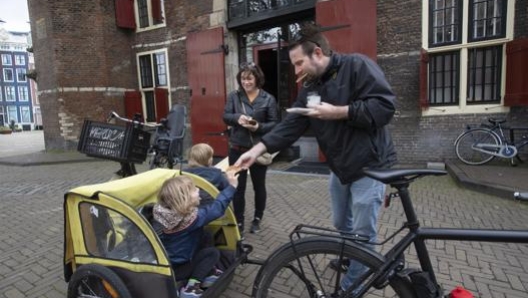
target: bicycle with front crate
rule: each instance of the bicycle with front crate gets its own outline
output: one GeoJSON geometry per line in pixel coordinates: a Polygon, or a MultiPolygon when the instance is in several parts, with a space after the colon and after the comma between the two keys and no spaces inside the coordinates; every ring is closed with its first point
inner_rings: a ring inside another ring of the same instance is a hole
{"type": "Polygon", "coordinates": [[[113,111],[108,118],[107,123],[85,120],[79,140],[78,150],[88,156],[116,161],[120,163],[120,168],[115,174],[120,178],[136,175],[137,171],[135,165],[145,162],[149,158],[149,168],[172,168],[183,160],[183,141],[185,134],[185,120],[186,110],[184,105],[174,105],[169,114],[158,123],[143,123],[141,115],[136,114],[133,119],[122,117],[113,111]],[[110,123],[117,119],[127,125],[123,126],[110,123]],[[154,130],[154,139],[151,145],[151,134],[154,130]]]}
{"type": "Polygon", "coordinates": [[[454,143],[457,157],[463,162],[470,165],[481,165],[486,163],[497,157],[510,159],[510,165],[516,165],[514,158],[521,162],[522,161],[518,154],[521,149],[528,144],[528,127],[507,127],[503,125],[507,119],[488,118],[489,124],[484,124],[476,128],[469,128],[458,136],[454,143]],[[526,132],[519,140],[515,141],[515,131],[522,131],[526,132]],[[509,138],[506,137],[504,130],[509,130],[509,138]]]}
{"type": "MultiPolygon", "coordinates": [[[[444,297],[444,293],[436,278],[425,240],[448,240],[514,243],[528,243],[528,230],[495,230],[421,227],[408,190],[411,183],[418,178],[431,175],[437,176],[446,174],[444,170],[424,169],[384,169],[382,170],[364,170],[365,175],[389,185],[397,190],[388,197],[388,202],[395,198],[400,198],[406,218],[405,224],[381,243],[369,242],[369,238],[361,235],[344,234],[334,230],[311,226],[299,225],[290,235],[290,242],[275,250],[269,257],[259,271],[254,283],[252,297],[259,298],[279,297],[283,298],[294,297],[328,298],[333,297],[378,297],[437,298],[444,297]],[[339,285],[347,270],[331,268],[336,259],[339,264],[360,264],[364,266],[358,277],[349,288],[343,291],[339,285]],[[407,268],[403,255],[414,245],[420,268],[407,268]],[[396,241],[384,255],[368,247],[384,245],[392,240],[396,241]]],[[[528,193],[520,192],[515,194],[518,199],[528,199],[528,193]]]]}

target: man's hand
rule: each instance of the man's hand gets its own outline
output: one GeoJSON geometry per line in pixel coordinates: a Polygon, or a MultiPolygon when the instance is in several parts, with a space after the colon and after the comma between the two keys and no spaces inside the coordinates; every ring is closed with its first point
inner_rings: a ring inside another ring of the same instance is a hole
{"type": "Polygon", "coordinates": [[[333,120],[348,119],[348,112],[349,106],[336,106],[329,104],[325,102],[321,102],[320,104],[307,104],[307,107],[313,110],[306,114],[307,116],[324,120],[333,120]]]}
{"type": "Polygon", "coordinates": [[[240,167],[244,169],[248,169],[256,160],[256,158],[268,150],[266,148],[263,143],[258,143],[258,144],[254,146],[248,151],[241,155],[234,165],[238,167],[240,167]]]}

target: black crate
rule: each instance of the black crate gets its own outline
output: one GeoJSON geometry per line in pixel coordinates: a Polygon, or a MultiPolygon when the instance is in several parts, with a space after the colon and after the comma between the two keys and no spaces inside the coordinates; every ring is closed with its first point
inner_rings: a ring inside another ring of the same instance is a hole
{"type": "Polygon", "coordinates": [[[150,146],[150,133],[142,130],[130,124],[122,126],[106,123],[85,120],[80,137],[77,150],[89,156],[121,162],[128,162],[141,163],[145,161],[148,150],[150,146]]]}

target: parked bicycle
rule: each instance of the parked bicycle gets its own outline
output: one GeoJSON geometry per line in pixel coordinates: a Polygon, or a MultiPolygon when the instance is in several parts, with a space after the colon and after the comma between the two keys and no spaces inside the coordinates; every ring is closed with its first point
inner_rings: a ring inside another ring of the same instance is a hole
{"type": "Polygon", "coordinates": [[[107,123],[85,120],[81,133],[77,150],[88,156],[116,161],[120,163],[120,168],[115,174],[120,178],[137,175],[135,164],[140,164],[146,161],[148,156],[150,169],[163,167],[172,168],[182,161],[183,147],[183,141],[185,134],[185,122],[186,108],[181,105],[175,105],[166,117],[158,123],[143,123],[141,115],[136,114],[133,119],[122,117],[113,111],[107,119],[107,123]],[[127,124],[123,126],[110,123],[117,119],[127,124]],[[155,133],[153,141],[151,145],[151,131],[155,133]]]}
{"type": "MultiPolygon", "coordinates": [[[[417,298],[443,297],[443,289],[438,283],[425,241],[430,240],[449,240],[514,243],[528,243],[528,231],[443,228],[433,228],[421,227],[414,209],[408,188],[415,179],[430,175],[445,175],[446,171],[429,169],[389,169],[385,170],[366,170],[365,175],[389,185],[397,190],[388,197],[388,201],[400,197],[407,222],[384,241],[379,243],[369,242],[368,237],[340,233],[336,231],[312,226],[298,225],[290,235],[290,242],[284,245],[271,254],[259,271],[254,284],[252,296],[257,298],[276,297],[394,297],[417,298]],[[350,288],[342,291],[340,283],[346,271],[330,269],[330,262],[337,259],[340,264],[358,263],[365,266],[350,288]],[[421,268],[406,268],[403,255],[413,244],[421,268]],[[392,240],[396,241],[384,255],[368,247],[383,245],[392,240]]],[[[528,199],[527,193],[518,193],[519,198],[528,199]]]]}
{"type": "Polygon", "coordinates": [[[477,128],[470,128],[458,136],[454,143],[457,157],[463,162],[470,165],[481,165],[486,163],[497,157],[506,158],[510,159],[511,166],[516,165],[514,158],[521,162],[522,161],[518,154],[519,150],[528,144],[528,127],[507,127],[503,125],[506,121],[505,119],[488,118],[491,125],[483,125],[477,128]],[[526,132],[519,141],[514,141],[515,131],[524,131],[526,132]],[[509,139],[505,135],[504,130],[510,130],[509,139]]]}

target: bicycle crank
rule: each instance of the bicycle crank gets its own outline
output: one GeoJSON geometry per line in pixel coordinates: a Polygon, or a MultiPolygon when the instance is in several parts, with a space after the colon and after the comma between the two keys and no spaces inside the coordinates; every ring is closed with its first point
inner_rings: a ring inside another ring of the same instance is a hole
{"type": "Polygon", "coordinates": [[[512,158],[516,156],[518,152],[517,148],[515,146],[502,144],[504,145],[497,145],[485,143],[479,143],[475,144],[471,147],[473,150],[485,153],[491,155],[504,158],[512,158]]]}

